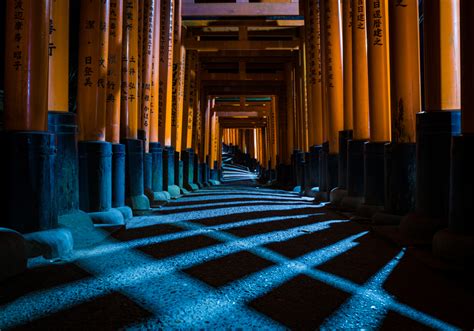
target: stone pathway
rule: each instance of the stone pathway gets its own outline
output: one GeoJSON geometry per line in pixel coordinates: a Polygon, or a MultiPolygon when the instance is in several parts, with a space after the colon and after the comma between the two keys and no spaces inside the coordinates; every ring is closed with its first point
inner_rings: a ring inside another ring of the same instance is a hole
{"type": "Polygon", "coordinates": [[[122,230],[115,233],[100,245],[93,248],[76,251],[71,260],[51,263],[41,259],[30,261],[30,269],[20,276],[0,284],[0,331],[9,328],[46,329],[219,329],[224,328],[265,329],[404,329],[472,329],[474,325],[474,310],[472,284],[465,276],[430,269],[418,260],[413,249],[396,247],[374,235],[369,226],[352,222],[345,217],[294,193],[246,186],[215,186],[183,197],[167,205],[151,216],[136,217],[122,230]]]}

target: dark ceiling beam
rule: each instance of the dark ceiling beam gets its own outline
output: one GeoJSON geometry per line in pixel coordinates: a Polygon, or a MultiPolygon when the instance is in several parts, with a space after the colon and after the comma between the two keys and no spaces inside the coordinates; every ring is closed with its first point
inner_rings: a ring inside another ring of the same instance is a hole
{"type": "Polygon", "coordinates": [[[191,38],[187,38],[184,43],[186,49],[191,50],[211,51],[226,50],[245,50],[250,51],[254,50],[258,51],[273,50],[296,50],[299,48],[300,42],[297,40],[269,41],[267,40],[263,41],[245,40],[217,41],[199,41],[191,38]]]}
{"type": "Polygon", "coordinates": [[[248,81],[284,81],[284,73],[276,73],[272,74],[266,73],[258,73],[252,74],[247,72],[243,78],[239,73],[210,73],[205,71],[201,73],[201,81],[237,81],[241,80],[248,81]]]}
{"type": "Polygon", "coordinates": [[[277,3],[201,3],[194,3],[194,1],[185,0],[183,3],[182,14],[183,17],[202,17],[211,16],[218,17],[241,16],[298,16],[300,13],[299,2],[277,3]]]}

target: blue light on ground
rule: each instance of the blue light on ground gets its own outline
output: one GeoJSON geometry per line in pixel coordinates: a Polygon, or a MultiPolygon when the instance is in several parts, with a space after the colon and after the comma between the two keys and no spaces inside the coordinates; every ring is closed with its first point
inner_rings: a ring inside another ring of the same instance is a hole
{"type": "MultiPolygon", "coordinates": [[[[115,291],[122,293],[153,315],[150,319],[128,326],[129,329],[156,328],[200,328],[213,329],[222,327],[264,329],[286,329],[286,327],[249,307],[248,303],[272,291],[298,275],[304,275],[352,295],[352,296],[327,318],[322,326],[327,329],[342,328],[378,328],[390,310],[433,328],[447,330],[455,327],[400,302],[381,287],[403,257],[404,249],[398,254],[364,284],[359,284],[339,276],[318,269],[319,266],[356,247],[360,238],[368,234],[365,230],[293,259],[288,258],[264,246],[270,243],[283,242],[324,230],[329,230],[335,225],[349,222],[345,220],[320,221],[324,215],[320,206],[309,203],[293,194],[280,191],[278,197],[296,200],[288,205],[275,205],[271,202],[261,200],[259,206],[236,206],[230,203],[195,205],[215,208],[207,210],[180,212],[180,208],[193,208],[188,205],[178,208],[166,207],[167,211],[178,211],[167,215],[139,217],[130,224],[130,228],[140,228],[168,224],[181,228],[181,232],[166,234],[123,242],[110,239],[97,247],[78,251],[73,258],[75,264],[93,275],[89,278],[28,294],[0,308],[0,329],[18,326],[69,308],[115,291]],[[186,274],[182,270],[243,251],[249,252],[274,264],[216,288],[186,274]],[[174,240],[193,237],[203,235],[215,239],[218,243],[158,260],[138,250],[143,247],[174,240]],[[276,223],[280,221],[291,222],[292,228],[244,237],[238,237],[224,231],[251,225],[276,223]],[[234,214],[242,215],[263,211],[291,211],[297,214],[269,217],[262,217],[208,226],[196,223],[197,220],[226,216],[231,220],[234,214]],[[314,223],[303,225],[298,221],[314,218],[314,223]],[[314,213],[308,214],[308,208],[314,209],[314,213]]],[[[203,202],[215,199],[217,195],[236,192],[225,189],[208,190],[213,196],[192,195],[181,200],[203,202]]],[[[268,190],[240,189],[237,193],[247,197],[255,195],[276,198],[268,190]]],[[[256,201],[246,201],[250,205],[256,201]]]]}

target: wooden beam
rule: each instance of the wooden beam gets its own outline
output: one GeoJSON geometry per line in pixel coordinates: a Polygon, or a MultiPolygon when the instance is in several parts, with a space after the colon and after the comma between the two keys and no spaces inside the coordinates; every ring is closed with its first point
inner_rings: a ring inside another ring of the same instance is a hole
{"type": "Polygon", "coordinates": [[[300,13],[298,3],[214,3],[198,4],[185,2],[183,5],[183,17],[196,17],[215,16],[219,17],[226,16],[224,17],[235,16],[298,16],[300,13]]]}
{"type": "Polygon", "coordinates": [[[227,62],[234,59],[238,62],[240,58],[244,58],[248,62],[261,62],[262,60],[276,62],[287,62],[293,58],[295,52],[291,50],[221,50],[213,52],[208,51],[199,53],[199,56],[202,61],[211,62],[227,62]]]}
{"type": "Polygon", "coordinates": [[[265,116],[265,114],[261,112],[253,111],[250,112],[246,111],[235,111],[229,112],[217,111],[216,113],[220,118],[224,118],[243,117],[260,117],[265,116]]]}
{"type": "Polygon", "coordinates": [[[211,73],[203,71],[201,75],[201,80],[206,81],[265,81],[284,81],[284,76],[282,73],[270,74],[265,73],[253,74],[247,74],[243,77],[238,73],[232,74],[234,73],[211,73]]]}
{"type": "Polygon", "coordinates": [[[248,27],[246,26],[240,26],[239,29],[239,40],[248,40],[248,27]]]}
{"type": "Polygon", "coordinates": [[[232,112],[251,111],[261,111],[265,112],[270,110],[271,103],[269,101],[269,106],[249,106],[245,107],[235,106],[216,106],[212,109],[217,112],[232,112]]]}
{"type": "Polygon", "coordinates": [[[255,50],[261,51],[270,50],[295,50],[299,49],[299,40],[269,41],[251,41],[247,40],[237,41],[233,40],[229,41],[199,41],[194,39],[190,39],[186,39],[185,44],[186,49],[191,50],[209,51],[230,50],[248,51],[255,50]]]}

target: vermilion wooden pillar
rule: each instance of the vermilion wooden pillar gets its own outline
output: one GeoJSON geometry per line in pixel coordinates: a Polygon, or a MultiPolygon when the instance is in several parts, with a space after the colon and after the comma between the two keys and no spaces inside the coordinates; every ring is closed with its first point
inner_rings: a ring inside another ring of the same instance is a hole
{"type": "Polygon", "coordinates": [[[196,101],[196,81],[197,59],[197,51],[186,51],[186,68],[184,80],[185,85],[184,90],[183,115],[182,146],[185,150],[186,149],[192,148],[192,144],[193,126],[195,107],[196,101]]]}
{"type": "Polygon", "coordinates": [[[343,189],[342,195],[347,195],[347,145],[349,140],[352,139],[353,121],[353,89],[352,46],[352,41],[353,17],[352,19],[353,6],[352,1],[341,1],[343,13],[343,64],[344,111],[344,123],[343,130],[339,132],[339,141],[340,149],[338,165],[338,185],[339,189],[343,189]]]}
{"type": "Polygon", "coordinates": [[[149,150],[150,132],[150,106],[152,99],[152,77],[154,62],[153,63],[154,41],[154,27],[157,22],[155,22],[156,17],[155,16],[155,0],[144,0],[143,25],[143,31],[141,36],[142,42],[141,56],[141,80],[137,89],[141,90],[140,95],[141,99],[139,103],[140,109],[140,116],[139,120],[141,131],[141,137],[144,141],[144,149],[147,154],[149,150]]]}
{"type": "Polygon", "coordinates": [[[3,226],[23,232],[30,232],[54,228],[58,223],[52,203],[54,148],[53,134],[47,132],[48,106],[48,54],[50,9],[51,1],[41,0],[18,1],[10,0],[6,2],[5,43],[5,83],[5,104],[4,123],[7,133],[1,137],[5,152],[5,170],[2,175],[4,191],[9,197],[4,219],[0,222],[3,226]]]}
{"type": "Polygon", "coordinates": [[[109,27],[109,19],[110,1],[99,1],[81,1],[80,16],[78,76],[77,112],[79,119],[79,163],[80,205],[82,210],[89,212],[94,221],[100,223],[123,224],[124,220],[123,215],[118,210],[112,209],[112,144],[106,141],[106,112],[109,27]]]}
{"type": "Polygon", "coordinates": [[[48,49],[49,61],[48,100],[48,111],[68,112],[69,96],[69,86],[68,82],[69,78],[69,0],[51,0],[51,6],[49,28],[49,44],[48,49]]]}
{"type": "Polygon", "coordinates": [[[160,21],[161,5],[160,0],[155,0],[155,5],[154,7],[155,11],[154,15],[153,34],[153,51],[152,55],[153,61],[152,69],[151,90],[150,116],[149,127],[149,139],[150,143],[159,143],[159,133],[158,135],[159,127],[159,80],[160,58],[160,29],[161,25],[160,21]]]}
{"type": "Polygon", "coordinates": [[[328,131],[329,152],[328,157],[328,190],[331,190],[338,185],[338,156],[340,148],[339,143],[339,132],[343,129],[344,121],[344,106],[343,83],[342,28],[342,7],[340,1],[326,0],[324,7],[324,45],[325,61],[327,80],[326,78],[327,100],[327,108],[329,124],[328,131]]]}
{"type": "Polygon", "coordinates": [[[364,143],[368,140],[370,135],[369,128],[369,94],[368,69],[367,20],[367,0],[352,0],[352,17],[353,27],[352,31],[353,85],[353,130],[352,139],[348,143],[348,195],[351,197],[358,197],[357,201],[358,205],[362,202],[364,193],[364,143]]]}
{"type": "Polygon", "coordinates": [[[59,215],[61,215],[75,211],[79,208],[79,195],[78,178],[77,131],[76,114],[68,112],[69,106],[69,0],[62,1],[54,0],[51,3],[49,26],[49,48],[48,52],[49,58],[48,97],[48,130],[55,135],[56,158],[54,163],[55,181],[55,199],[59,215]]]}
{"type": "Polygon", "coordinates": [[[390,87],[389,28],[389,7],[388,0],[367,0],[368,31],[369,76],[369,94],[370,114],[369,118],[370,128],[370,141],[365,144],[364,149],[364,165],[365,163],[364,183],[365,191],[364,196],[365,204],[371,205],[384,206],[385,185],[384,154],[385,144],[391,140],[391,130],[390,87]]]}
{"type": "Polygon", "coordinates": [[[137,100],[138,96],[137,92],[138,82],[138,30],[137,22],[138,14],[138,0],[127,0],[125,3],[123,29],[123,40],[122,63],[121,106],[121,139],[137,139],[138,127],[138,107],[137,100]]]}
{"type": "Polygon", "coordinates": [[[177,197],[180,193],[180,189],[175,183],[175,159],[174,148],[172,145],[172,116],[173,68],[174,36],[174,26],[175,14],[174,10],[175,0],[161,0],[160,29],[160,52],[159,85],[159,92],[160,96],[158,105],[159,109],[159,141],[164,145],[163,158],[163,188],[168,191],[172,197],[177,197]]]}
{"type": "MultiPolygon", "coordinates": [[[[461,135],[452,137],[451,158],[449,209],[449,228],[438,232],[435,236],[433,242],[433,250],[435,254],[445,259],[451,259],[467,267],[474,255],[474,227],[472,222],[474,187],[473,159],[470,155],[474,148],[474,97],[472,91],[474,80],[474,67],[472,60],[474,49],[472,42],[474,35],[474,23],[472,19],[474,15],[474,3],[470,1],[460,0],[460,20],[461,80],[461,135]]],[[[449,21],[441,25],[451,25],[449,21]]],[[[450,69],[454,67],[451,63],[450,69]]]]}
{"type": "Polygon", "coordinates": [[[295,146],[295,117],[293,97],[294,97],[294,86],[295,78],[293,64],[289,63],[285,65],[285,78],[287,82],[286,85],[286,95],[287,127],[287,137],[286,150],[285,161],[286,165],[291,164],[291,155],[295,146]]]}
{"type": "Polygon", "coordinates": [[[181,15],[181,10],[182,6],[181,1],[176,1],[174,8],[175,14],[173,38],[174,36],[173,59],[173,68],[172,107],[172,129],[171,136],[172,144],[175,148],[176,152],[180,153],[182,149],[182,134],[184,121],[183,120],[183,108],[184,86],[185,82],[184,79],[186,62],[186,51],[182,42],[182,35],[183,29],[181,15]]]}
{"type": "Polygon", "coordinates": [[[309,135],[310,157],[309,163],[310,171],[310,181],[309,186],[314,187],[318,187],[320,182],[319,154],[321,150],[324,141],[323,136],[323,95],[322,74],[323,68],[322,64],[321,43],[321,39],[320,1],[307,1],[307,16],[304,23],[308,26],[306,38],[307,42],[308,66],[308,87],[311,96],[309,100],[311,104],[308,109],[309,113],[309,135]]]}
{"type": "Polygon", "coordinates": [[[134,211],[138,212],[147,211],[150,207],[150,203],[148,199],[144,194],[144,144],[143,140],[138,139],[138,132],[141,121],[139,114],[140,88],[138,76],[141,71],[140,63],[138,61],[138,18],[139,4],[137,0],[127,0],[124,4],[123,37],[122,59],[121,118],[121,139],[126,147],[126,189],[127,203],[134,211]]]}
{"type": "Polygon", "coordinates": [[[460,60],[460,26],[459,19],[460,15],[459,0],[434,0],[424,2],[423,8],[424,20],[423,36],[424,56],[425,107],[424,111],[416,115],[416,141],[417,145],[416,160],[417,167],[416,180],[416,213],[413,228],[421,221],[425,226],[423,230],[428,243],[434,231],[441,227],[445,227],[448,222],[450,180],[449,182],[451,141],[452,137],[460,134],[461,82],[460,77],[462,70],[460,60]]]}
{"type": "Polygon", "coordinates": [[[160,27],[160,49],[159,58],[160,62],[159,73],[159,94],[160,96],[158,106],[159,118],[158,116],[159,126],[159,141],[165,146],[171,146],[172,92],[172,84],[173,50],[174,12],[173,8],[174,0],[161,0],[160,27]]]}
{"type": "Polygon", "coordinates": [[[122,66],[122,44],[123,40],[122,36],[123,18],[123,2],[118,0],[110,0],[109,36],[108,65],[107,86],[106,113],[106,140],[115,144],[120,143],[120,120],[121,98],[122,66]]]}
{"type": "Polygon", "coordinates": [[[414,208],[415,170],[415,142],[416,138],[415,123],[415,116],[421,109],[420,90],[419,16],[418,11],[418,0],[389,1],[389,3],[389,19],[391,78],[391,122],[392,142],[385,151],[386,169],[386,182],[385,211],[396,214],[404,214],[414,208]]]}

